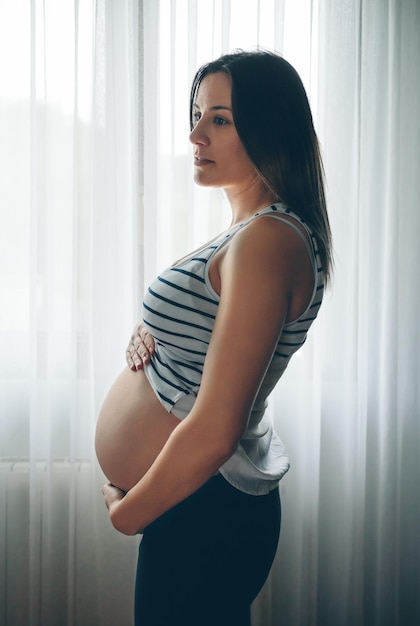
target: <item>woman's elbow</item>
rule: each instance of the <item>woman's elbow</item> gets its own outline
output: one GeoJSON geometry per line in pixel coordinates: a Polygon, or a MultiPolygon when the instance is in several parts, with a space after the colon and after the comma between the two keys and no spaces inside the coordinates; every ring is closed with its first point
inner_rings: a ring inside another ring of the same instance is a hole
{"type": "Polygon", "coordinates": [[[138,527],[133,521],[130,516],[125,514],[124,507],[121,506],[121,502],[119,502],[118,505],[111,508],[109,513],[111,522],[115,529],[124,534],[129,536],[133,536],[137,534],[141,533],[141,531],[138,527]]]}
{"type": "Polygon", "coordinates": [[[224,435],[219,437],[213,442],[211,455],[212,455],[218,467],[224,464],[235,452],[237,448],[240,439],[236,436],[228,436],[224,435]]]}

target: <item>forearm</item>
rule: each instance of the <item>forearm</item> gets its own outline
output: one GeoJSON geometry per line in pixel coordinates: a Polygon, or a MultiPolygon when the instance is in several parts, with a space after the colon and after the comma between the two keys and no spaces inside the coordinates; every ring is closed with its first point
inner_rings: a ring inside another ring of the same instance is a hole
{"type": "Polygon", "coordinates": [[[165,512],[200,488],[234,452],[236,442],[227,439],[203,427],[199,420],[191,420],[187,419],[174,430],[157,459],[145,475],[122,499],[114,501],[109,508],[111,520],[115,528],[124,534],[133,535],[139,532],[165,512]]]}

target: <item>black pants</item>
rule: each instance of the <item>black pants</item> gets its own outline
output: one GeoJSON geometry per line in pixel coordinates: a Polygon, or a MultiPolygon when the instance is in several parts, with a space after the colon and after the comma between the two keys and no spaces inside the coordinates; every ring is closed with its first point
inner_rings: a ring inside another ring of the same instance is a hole
{"type": "Polygon", "coordinates": [[[277,549],[280,527],[280,501],[278,488],[263,496],[246,495],[233,487],[219,475],[210,479],[201,489],[167,512],[146,528],[140,545],[137,572],[135,600],[135,626],[250,626],[250,605],[260,590],[269,572],[277,549]]]}

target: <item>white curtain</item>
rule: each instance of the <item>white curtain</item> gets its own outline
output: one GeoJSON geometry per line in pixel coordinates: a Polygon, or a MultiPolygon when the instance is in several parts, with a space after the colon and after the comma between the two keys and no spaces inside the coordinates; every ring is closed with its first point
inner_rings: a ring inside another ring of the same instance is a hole
{"type": "Polygon", "coordinates": [[[419,172],[420,119],[417,111],[420,94],[420,2],[413,1],[379,0],[344,2],[319,1],[317,122],[324,152],[336,261],[334,285],[305,356],[293,363],[274,398],[275,420],[292,453],[292,469],[283,486],[284,522],[278,565],[272,576],[273,623],[408,626],[420,623],[420,544],[417,537],[420,527],[420,360],[418,265],[420,260],[419,172]]]}
{"type": "Polygon", "coordinates": [[[128,625],[132,623],[132,592],[137,541],[112,531],[103,506],[92,442],[98,408],[113,378],[124,365],[124,348],[139,310],[143,287],[161,267],[224,228],[230,215],[222,194],[193,187],[188,136],[188,95],[193,73],[200,64],[236,47],[251,49],[258,45],[282,52],[300,72],[308,91],[324,155],[336,261],[334,282],[310,338],[274,392],[269,411],[291,455],[292,469],[282,482],[283,523],[278,555],[269,580],[253,608],[254,626],[416,626],[420,621],[420,543],[417,538],[420,526],[420,335],[417,324],[420,235],[419,195],[420,5],[414,0],[109,0],[0,0],[0,499],[0,625],[128,625]]]}
{"type": "Polygon", "coordinates": [[[139,310],[141,283],[139,274],[140,234],[138,122],[139,118],[139,7],[137,1],[112,2],[101,0],[0,0],[0,291],[0,623],[8,626],[109,625],[132,623],[132,582],[137,542],[112,532],[99,489],[104,480],[98,472],[93,449],[95,421],[99,405],[112,380],[124,366],[124,348],[139,310]]]}

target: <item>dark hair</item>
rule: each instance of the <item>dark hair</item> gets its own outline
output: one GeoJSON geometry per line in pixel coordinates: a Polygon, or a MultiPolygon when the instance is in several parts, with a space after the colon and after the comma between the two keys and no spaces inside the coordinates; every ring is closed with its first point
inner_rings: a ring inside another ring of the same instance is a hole
{"type": "Polygon", "coordinates": [[[193,80],[190,102],[190,124],[193,129],[193,107],[201,81],[209,74],[223,72],[230,77],[232,85],[232,109],[235,126],[244,147],[267,187],[312,229],[318,242],[325,278],[329,278],[332,264],[331,235],[326,206],[324,187],[324,173],[318,140],[314,128],[309,102],[302,82],[297,72],[282,56],[266,51],[247,52],[237,51],[204,65],[198,70],[193,80]]]}

